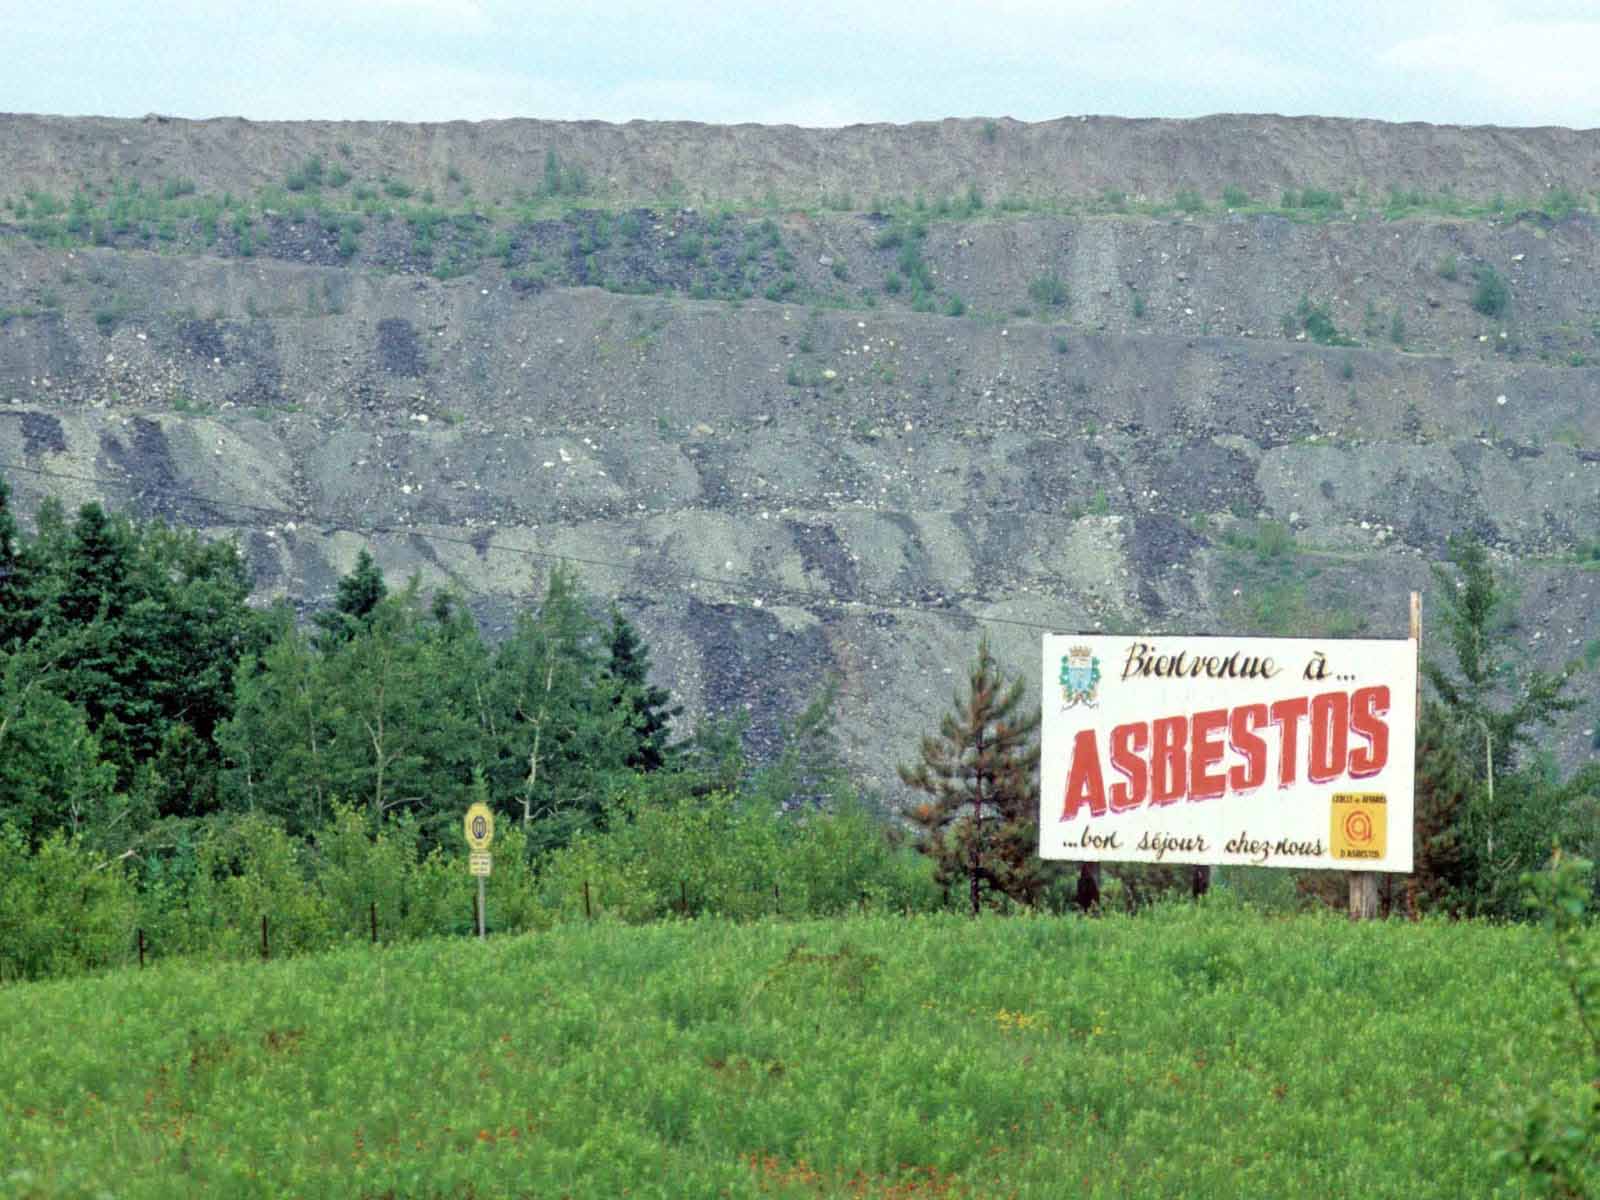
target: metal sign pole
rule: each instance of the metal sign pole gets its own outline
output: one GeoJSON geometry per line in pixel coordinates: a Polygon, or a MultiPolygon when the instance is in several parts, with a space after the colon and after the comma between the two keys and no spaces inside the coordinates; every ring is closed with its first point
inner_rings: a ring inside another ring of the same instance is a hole
{"type": "Polygon", "coordinates": [[[477,908],[477,932],[480,940],[485,938],[485,887],[484,876],[478,875],[477,880],[478,903],[477,908]]]}

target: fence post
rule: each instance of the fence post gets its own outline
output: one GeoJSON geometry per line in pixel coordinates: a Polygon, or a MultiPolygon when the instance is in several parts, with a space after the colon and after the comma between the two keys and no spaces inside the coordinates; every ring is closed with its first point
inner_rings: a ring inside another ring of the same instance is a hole
{"type": "Polygon", "coordinates": [[[781,899],[778,881],[774,880],[773,885],[773,892],[775,909],[775,913],[781,914],[781,899]]]}
{"type": "Polygon", "coordinates": [[[264,961],[270,959],[269,941],[268,932],[268,918],[264,913],[261,918],[261,953],[264,961]]]}
{"type": "Polygon", "coordinates": [[[372,900],[370,908],[371,938],[373,944],[377,944],[378,940],[378,936],[376,910],[376,903],[372,900]]]}
{"type": "Polygon", "coordinates": [[[1076,893],[1076,901],[1081,911],[1087,913],[1094,911],[1100,900],[1100,861],[1085,861],[1080,863],[1080,870],[1076,893]]]}
{"type": "Polygon", "coordinates": [[[142,928],[137,929],[137,939],[139,966],[141,970],[145,967],[145,939],[142,928]]]}
{"type": "Polygon", "coordinates": [[[687,918],[688,906],[686,888],[686,881],[680,878],[680,914],[687,918]]]}
{"type": "Polygon", "coordinates": [[[586,918],[592,921],[593,917],[591,903],[589,882],[585,880],[583,885],[584,903],[586,918]]]}

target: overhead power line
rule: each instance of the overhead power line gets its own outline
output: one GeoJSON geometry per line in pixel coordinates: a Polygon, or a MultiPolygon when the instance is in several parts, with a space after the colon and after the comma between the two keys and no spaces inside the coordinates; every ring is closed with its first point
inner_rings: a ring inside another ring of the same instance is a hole
{"type": "MultiPolygon", "coordinates": [[[[153,491],[158,497],[253,513],[283,523],[313,523],[328,532],[348,532],[369,537],[420,537],[431,542],[466,546],[479,553],[492,551],[550,563],[571,563],[626,572],[636,570],[635,564],[581,555],[529,549],[483,539],[467,538],[410,525],[360,524],[240,501],[221,499],[186,490],[150,486],[133,481],[54,471],[9,461],[0,461],[0,470],[25,473],[47,479],[88,484],[103,488],[120,488],[147,493],[153,491]]],[[[809,588],[772,588],[670,567],[662,573],[682,583],[700,583],[748,595],[767,603],[790,603],[805,601],[887,612],[901,612],[958,618],[984,624],[1009,626],[1051,633],[1068,627],[1003,617],[979,615],[952,605],[910,603],[897,599],[871,596],[843,597],[809,588]]],[[[487,599],[505,595],[469,588],[470,592],[487,599]]]]}

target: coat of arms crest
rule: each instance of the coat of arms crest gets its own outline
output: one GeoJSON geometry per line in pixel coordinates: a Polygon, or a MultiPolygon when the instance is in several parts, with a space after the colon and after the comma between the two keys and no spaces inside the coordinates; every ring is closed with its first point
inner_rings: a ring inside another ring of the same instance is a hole
{"type": "Polygon", "coordinates": [[[1088,646],[1072,646],[1061,660],[1059,682],[1062,687],[1063,709],[1079,706],[1097,707],[1097,690],[1101,675],[1099,662],[1088,646]]]}

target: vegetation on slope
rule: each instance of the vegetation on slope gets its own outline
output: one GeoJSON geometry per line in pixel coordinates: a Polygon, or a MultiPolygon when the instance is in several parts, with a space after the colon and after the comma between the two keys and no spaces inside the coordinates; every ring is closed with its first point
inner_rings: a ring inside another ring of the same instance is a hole
{"type": "Polygon", "coordinates": [[[1434,922],[1356,926],[1331,918],[1282,922],[1227,904],[1163,907],[1150,919],[978,921],[951,916],[735,924],[714,920],[626,928],[607,919],[528,937],[348,951],[286,963],[201,968],[187,964],[0,991],[0,1023],[32,1032],[14,1042],[0,1068],[0,1186],[16,1197],[169,1196],[175,1188],[229,1196],[973,1196],[1282,1196],[1308,1193],[1433,1196],[1538,1194],[1513,1180],[1498,1187],[1494,1151],[1519,1097],[1539,1095],[1570,1112],[1587,1084],[1572,1068],[1570,1025],[1547,1020],[1556,979],[1538,929],[1434,922]]]}

